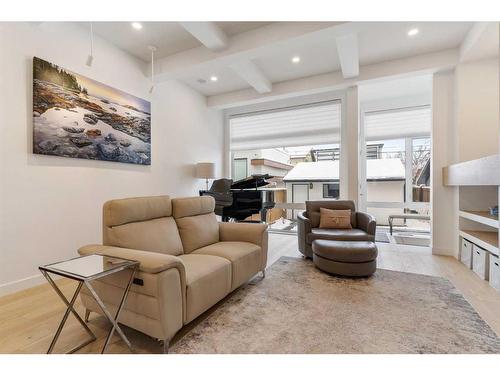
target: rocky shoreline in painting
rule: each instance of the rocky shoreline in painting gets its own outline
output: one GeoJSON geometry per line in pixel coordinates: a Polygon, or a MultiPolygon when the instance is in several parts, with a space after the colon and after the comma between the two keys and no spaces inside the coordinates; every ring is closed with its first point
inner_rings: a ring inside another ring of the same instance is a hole
{"type": "MultiPolygon", "coordinates": [[[[33,99],[33,108],[34,126],[33,149],[34,153],[40,154],[122,162],[147,165],[151,164],[151,116],[148,111],[139,109],[129,104],[122,104],[105,97],[91,96],[85,88],[75,84],[69,85],[52,78],[55,74],[47,75],[49,79],[40,79],[41,74],[37,74],[35,57],[34,62],[33,99]]],[[[39,59],[43,64],[49,64],[39,59]]],[[[67,75],[72,73],[62,71],[67,75]]]]}

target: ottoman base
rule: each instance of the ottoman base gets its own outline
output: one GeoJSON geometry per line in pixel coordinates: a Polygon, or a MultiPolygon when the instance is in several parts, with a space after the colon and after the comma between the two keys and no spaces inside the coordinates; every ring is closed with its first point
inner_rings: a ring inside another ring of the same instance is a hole
{"type": "Polygon", "coordinates": [[[325,272],[337,275],[345,276],[358,277],[364,277],[372,275],[376,270],[376,260],[368,261],[369,262],[356,263],[340,262],[324,258],[318,255],[313,254],[313,261],[316,267],[325,272]]]}

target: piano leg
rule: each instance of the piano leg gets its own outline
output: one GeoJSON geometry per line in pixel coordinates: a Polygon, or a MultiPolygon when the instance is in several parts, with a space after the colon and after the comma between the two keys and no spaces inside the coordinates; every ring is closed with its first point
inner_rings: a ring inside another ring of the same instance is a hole
{"type": "Polygon", "coordinates": [[[260,212],[260,216],[261,222],[265,223],[267,219],[267,209],[261,209],[260,212]]]}

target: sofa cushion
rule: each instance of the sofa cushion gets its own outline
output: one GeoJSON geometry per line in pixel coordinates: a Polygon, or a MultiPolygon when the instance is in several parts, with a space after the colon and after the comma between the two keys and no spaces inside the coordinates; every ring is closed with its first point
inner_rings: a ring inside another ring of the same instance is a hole
{"type": "Polygon", "coordinates": [[[222,257],[230,261],[232,270],[232,285],[231,290],[233,290],[240,286],[247,281],[254,275],[260,271],[261,267],[261,250],[260,246],[247,242],[225,241],[206,246],[194,251],[192,254],[201,254],[212,255],[222,257]]]}
{"type": "Polygon", "coordinates": [[[224,258],[212,255],[198,254],[187,254],[179,256],[185,266],[186,276],[186,306],[185,323],[188,323],[226,296],[231,291],[231,262],[224,258]]]}
{"type": "Polygon", "coordinates": [[[103,243],[106,245],[127,248],[173,255],[178,255],[183,254],[183,247],[177,226],[175,220],[171,217],[163,217],[158,219],[129,223],[112,227],[105,227],[103,243]]]}
{"type": "Polygon", "coordinates": [[[159,196],[143,197],[120,199],[108,201],[103,206],[103,222],[104,226],[111,227],[133,222],[136,222],[171,216],[172,214],[172,209],[170,197],[165,195],[166,196],[159,196]]]}
{"type": "Polygon", "coordinates": [[[209,196],[199,197],[177,198],[172,200],[173,211],[173,215],[176,221],[185,254],[202,247],[210,245],[219,241],[219,229],[217,220],[214,212],[215,202],[213,198],[209,196]]]}
{"type": "Polygon", "coordinates": [[[202,196],[200,197],[195,197],[173,198],[172,203],[173,215],[175,219],[192,216],[207,214],[214,212],[215,205],[215,201],[213,197],[209,196],[202,196]]]}
{"type": "Polygon", "coordinates": [[[322,239],[344,241],[374,241],[374,236],[368,234],[360,229],[328,229],[312,228],[311,233],[307,233],[307,243],[311,245],[313,241],[317,239],[322,239]]]}

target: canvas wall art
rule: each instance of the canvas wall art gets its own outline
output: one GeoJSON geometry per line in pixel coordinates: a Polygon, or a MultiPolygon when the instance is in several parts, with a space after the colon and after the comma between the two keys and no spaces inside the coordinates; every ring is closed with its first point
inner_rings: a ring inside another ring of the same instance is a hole
{"type": "Polygon", "coordinates": [[[113,88],[35,57],[33,61],[33,116],[34,120],[33,149],[34,154],[53,155],[57,156],[112,161],[147,165],[151,165],[151,107],[150,102],[113,88]]]}

